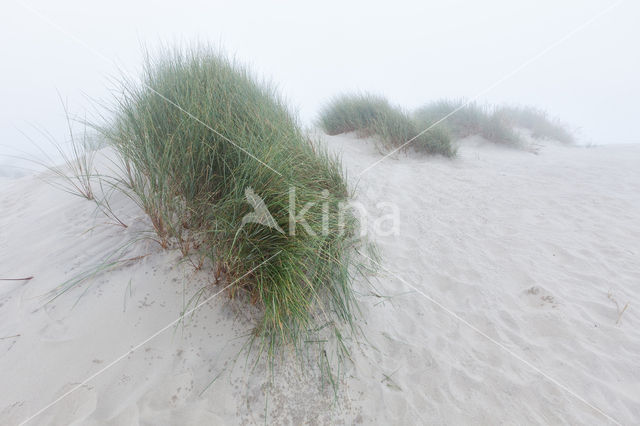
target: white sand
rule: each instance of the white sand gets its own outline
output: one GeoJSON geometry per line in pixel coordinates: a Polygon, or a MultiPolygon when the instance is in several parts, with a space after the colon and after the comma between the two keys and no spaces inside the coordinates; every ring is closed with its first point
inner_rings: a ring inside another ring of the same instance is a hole
{"type": "Polygon", "coordinates": [[[358,199],[373,212],[379,202],[394,202],[401,208],[399,235],[376,237],[384,267],[374,285],[386,298],[374,297],[363,282],[358,282],[367,343],[353,349],[355,364],[349,367],[338,404],[332,405],[332,393],[319,391],[312,376],[295,382],[295,367],[278,378],[266,402],[261,372],[244,369],[244,357],[231,369],[233,359],[251,325],[224,295],[199,309],[184,327],[170,328],[110,367],[110,363],[178,317],[187,298],[208,281],[205,273],[195,273],[175,252],[164,252],[154,243],[138,242],[129,254],[149,256],[103,274],[46,305],[44,295],[57,285],[96,264],[100,258],[149,228],[144,215],[125,197],[114,199],[114,208],[131,227],[108,226],[90,202],[59,192],[36,178],[0,179],[0,278],[36,277],[28,282],[0,281],[0,424],[16,424],[28,418],[95,373],[105,371],[34,418],[30,424],[249,424],[271,422],[282,424],[461,424],[536,424],[540,423],[605,424],[610,421],[600,411],[623,424],[638,424],[640,412],[640,146],[611,146],[590,148],[543,146],[538,155],[497,147],[475,139],[464,141],[458,160],[395,158],[386,160],[358,178],[358,172],[381,157],[369,142],[345,136],[326,138],[332,150],[341,151],[351,180],[358,183],[358,199]],[[621,305],[631,302],[617,325],[617,307],[608,294],[621,305]],[[473,330],[454,313],[481,332],[473,330]]]}

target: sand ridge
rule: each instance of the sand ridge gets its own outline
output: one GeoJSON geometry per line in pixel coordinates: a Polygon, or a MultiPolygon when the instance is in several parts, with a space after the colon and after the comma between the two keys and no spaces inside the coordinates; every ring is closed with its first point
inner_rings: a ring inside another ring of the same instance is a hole
{"type": "MultiPolygon", "coordinates": [[[[369,341],[354,346],[354,364],[348,364],[338,403],[330,391],[319,390],[313,371],[301,376],[294,366],[284,362],[267,399],[263,373],[243,368],[244,359],[235,358],[252,323],[240,308],[226,298],[214,298],[180,326],[157,337],[34,419],[32,424],[255,424],[267,421],[282,424],[444,424],[473,422],[481,424],[606,423],[606,418],[419,294],[420,290],[620,423],[633,424],[640,416],[640,333],[639,322],[640,244],[640,146],[569,147],[548,143],[531,152],[500,147],[474,137],[460,142],[458,159],[392,156],[359,177],[359,173],[381,157],[372,142],[348,136],[324,137],[331,151],[340,153],[352,184],[357,186],[356,200],[373,212],[384,213],[381,201],[399,206],[398,235],[372,235],[381,253],[383,267],[371,284],[357,281],[363,313],[362,326],[369,341]],[[629,302],[627,310],[619,317],[620,307],[629,302]]],[[[128,229],[106,224],[88,201],[56,191],[38,178],[0,180],[0,277],[35,276],[30,282],[0,282],[0,360],[4,383],[0,388],[0,423],[18,424],[180,315],[188,298],[209,281],[205,272],[196,272],[174,251],[162,251],[154,242],[140,241],[130,253],[147,257],[116,268],[44,306],[43,294],[99,261],[102,256],[149,229],[145,215],[126,197],[114,199],[114,207],[130,225],[128,229]]]]}

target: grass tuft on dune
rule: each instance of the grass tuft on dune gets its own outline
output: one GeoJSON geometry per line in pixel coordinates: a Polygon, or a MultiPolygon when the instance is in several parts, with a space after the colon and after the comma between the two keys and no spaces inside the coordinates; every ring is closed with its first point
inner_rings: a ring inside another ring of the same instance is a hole
{"type": "Polygon", "coordinates": [[[435,127],[419,135],[419,127],[409,114],[401,109],[390,104],[384,97],[368,94],[348,94],[334,98],[321,110],[318,121],[319,126],[329,135],[335,135],[350,132],[356,132],[359,137],[366,137],[375,136],[385,149],[391,150],[402,146],[408,141],[414,139],[407,147],[426,154],[438,154],[448,157],[455,156],[455,151],[451,145],[449,135],[441,128],[435,127]]]}
{"type": "Polygon", "coordinates": [[[455,156],[455,150],[452,146],[451,139],[460,139],[477,134],[492,142],[510,146],[522,146],[522,139],[518,129],[528,129],[534,138],[555,140],[567,144],[576,142],[574,138],[564,125],[556,120],[551,120],[544,111],[531,107],[496,107],[458,100],[443,99],[430,102],[410,113],[392,105],[383,97],[369,94],[347,94],[332,99],[320,112],[318,124],[324,132],[330,135],[351,132],[356,132],[359,137],[375,136],[386,150],[406,146],[427,154],[439,154],[449,157],[455,156]]]}
{"type": "MultiPolygon", "coordinates": [[[[346,205],[349,194],[340,163],[303,133],[295,117],[270,84],[260,81],[246,68],[207,47],[167,50],[157,55],[147,55],[140,82],[124,80],[110,121],[97,127],[119,154],[122,162],[122,185],[149,216],[162,247],[179,247],[185,255],[209,259],[213,266],[212,281],[224,285],[231,283],[230,294],[256,304],[262,311],[249,345],[272,358],[284,346],[301,353],[306,341],[321,331],[339,337],[355,330],[354,320],[357,308],[351,284],[355,262],[353,254],[357,221],[346,205]],[[256,197],[262,198],[275,223],[244,221],[245,216],[254,212],[256,197]]],[[[347,349],[340,342],[338,346],[343,356],[347,349]]]]}
{"type": "Polygon", "coordinates": [[[535,138],[553,140],[566,144],[571,144],[575,143],[575,136],[568,130],[567,126],[558,120],[550,118],[546,112],[535,107],[519,106],[504,106],[496,109],[494,115],[500,118],[501,121],[507,123],[511,126],[526,129],[531,131],[531,136],[535,138]]]}
{"type": "Polygon", "coordinates": [[[319,119],[319,123],[322,129],[329,135],[334,135],[351,132],[357,132],[364,137],[371,135],[374,129],[375,124],[387,116],[392,115],[396,112],[395,108],[383,97],[371,94],[351,94],[334,98],[322,109],[319,119]]]}
{"type": "Polygon", "coordinates": [[[428,103],[414,112],[414,118],[419,127],[425,128],[434,123],[446,117],[440,124],[449,131],[454,138],[462,138],[473,135],[479,135],[490,141],[501,144],[517,146],[522,143],[521,137],[516,129],[525,129],[530,131],[533,138],[553,140],[567,144],[575,143],[575,138],[563,123],[550,118],[543,110],[532,107],[504,106],[483,106],[473,102],[469,103],[462,100],[449,100],[445,99],[428,103]]]}
{"type": "Polygon", "coordinates": [[[479,135],[492,142],[508,145],[516,145],[520,142],[520,138],[510,125],[492,112],[491,108],[473,103],[466,104],[463,100],[449,100],[445,99],[431,102],[421,107],[414,112],[414,118],[420,127],[426,128],[441,120],[438,125],[447,129],[454,138],[458,139],[473,135],[479,135]]]}

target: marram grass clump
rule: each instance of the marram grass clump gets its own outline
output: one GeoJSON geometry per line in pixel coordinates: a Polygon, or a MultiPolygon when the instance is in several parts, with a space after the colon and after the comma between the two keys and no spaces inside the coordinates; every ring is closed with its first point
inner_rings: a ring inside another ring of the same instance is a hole
{"type": "Polygon", "coordinates": [[[454,138],[458,139],[473,135],[479,135],[492,142],[508,145],[516,145],[520,144],[520,138],[509,123],[493,112],[492,108],[474,103],[466,103],[461,100],[445,100],[432,101],[414,112],[414,119],[420,127],[426,128],[440,121],[437,125],[446,129],[454,138]]]}
{"type": "Polygon", "coordinates": [[[395,109],[390,113],[383,116],[374,122],[371,133],[379,137],[380,141],[384,144],[386,149],[391,150],[398,147],[405,149],[411,149],[420,153],[432,155],[438,154],[448,157],[454,157],[456,152],[452,146],[450,137],[448,132],[441,127],[434,126],[421,133],[419,133],[427,128],[422,129],[416,122],[412,120],[409,114],[399,109],[395,109]]]}
{"type": "Polygon", "coordinates": [[[575,137],[568,129],[566,125],[556,119],[551,119],[545,111],[533,107],[521,106],[504,106],[497,109],[494,113],[501,121],[505,122],[514,127],[518,127],[529,130],[533,138],[553,140],[567,144],[571,144],[575,143],[575,137]]]}
{"type": "Polygon", "coordinates": [[[332,135],[349,132],[356,132],[359,137],[375,136],[385,149],[392,150],[400,147],[413,149],[419,152],[430,154],[438,154],[450,157],[455,155],[455,151],[451,145],[449,135],[440,128],[435,127],[419,135],[417,127],[411,116],[401,109],[390,104],[384,97],[368,94],[351,94],[337,97],[328,103],[322,110],[319,117],[318,124],[327,134],[332,135]]]}
{"type": "Polygon", "coordinates": [[[372,135],[377,122],[378,123],[386,117],[394,115],[396,109],[383,97],[370,94],[353,94],[338,97],[333,99],[321,110],[319,118],[319,125],[328,135],[334,135],[351,132],[357,132],[363,137],[372,135]]]}
{"type": "Polygon", "coordinates": [[[356,132],[359,137],[376,137],[385,149],[396,150],[400,147],[430,154],[439,154],[449,157],[455,156],[456,151],[450,139],[460,139],[477,134],[494,143],[518,147],[523,147],[523,141],[518,129],[528,129],[534,138],[555,140],[569,144],[576,140],[564,124],[548,118],[546,112],[530,107],[498,107],[457,100],[442,99],[428,103],[409,114],[403,110],[390,104],[384,97],[368,94],[350,94],[336,97],[321,110],[318,121],[320,128],[329,135],[351,132],[356,132]]]}
{"type": "Polygon", "coordinates": [[[438,125],[442,125],[455,138],[462,138],[473,135],[479,135],[492,142],[514,146],[522,145],[522,139],[517,130],[522,129],[530,130],[532,138],[553,140],[568,144],[575,143],[575,138],[565,125],[557,120],[550,119],[544,111],[533,107],[479,105],[473,102],[466,102],[462,100],[439,100],[427,104],[415,111],[414,118],[419,127],[425,127],[442,120],[438,125]]]}
{"type": "Polygon", "coordinates": [[[357,308],[351,284],[355,264],[353,254],[357,222],[346,205],[349,193],[340,164],[304,134],[290,111],[270,85],[256,79],[246,68],[207,48],[171,50],[156,56],[148,55],[140,82],[125,80],[110,122],[101,128],[103,133],[121,156],[127,189],[150,217],[160,243],[165,247],[178,246],[186,257],[195,255],[211,259],[212,281],[228,287],[231,295],[244,298],[260,308],[261,316],[254,330],[251,346],[271,356],[284,346],[298,351],[318,333],[332,332],[340,341],[344,333],[355,331],[354,318],[357,308]],[[270,222],[260,211],[260,199],[274,220],[270,222]]]}
{"type": "Polygon", "coordinates": [[[409,114],[401,109],[390,104],[384,97],[368,94],[349,94],[337,97],[332,100],[321,110],[318,121],[319,126],[329,135],[335,135],[350,132],[356,132],[359,137],[375,136],[385,149],[392,150],[401,147],[411,149],[428,154],[438,154],[450,157],[455,156],[455,150],[451,144],[449,136],[442,126],[436,126],[420,134],[422,130],[409,114]]]}

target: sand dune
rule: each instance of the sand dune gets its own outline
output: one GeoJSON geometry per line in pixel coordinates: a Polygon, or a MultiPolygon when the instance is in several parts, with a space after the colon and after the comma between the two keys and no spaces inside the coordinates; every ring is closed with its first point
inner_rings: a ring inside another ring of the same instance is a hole
{"type": "Polygon", "coordinates": [[[179,252],[162,251],[155,242],[139,241],[126,256],[145,258],[120,265],[45,305],[46,293],[150,228],[145,215],[127,197],[114,198],[113,207],[130,226],[126,229],[109,224],[88,201],[59,192],[37,178],[0,179],[0,278],[35,277],[29,281],[0,281],[0,424],[17,424],[39,412],[30,424],[255,424],[267,421],[279,424],[501,424],[576,424],[637,423],[640,418],[640,271],[640,146],[565,147],[548,143],[532,152],[503,148],[475,138],[461,141],[457,159],[393,157],[362,173],[381,157],[371,142],[348,136],[325,137],[331,151],[340,152],[352,184],[357,185],[357,198],[370,212],[386,213],[382,201],[399,206],[399,227],[396,235],[373,235],[382,255],[382,269],[372,283],[358,282],[364,330],[369,341],[354,346],[354,364],[349,364],[337,403],[330,390],[319,390],[313,371],[301,377],[296,366],[283,362],[269,396],[265,398],[264,373],[244,367],[244,357],[232,363],[252,325],[240,308],[221,295],[196,311],[186,322],[145,341],[176,319],[185,308],[186,299],[207,282],[208,276],[179,261],[179,252]],[[97,372],[96,377],[44,411],[38,412],[97,372]]]}

